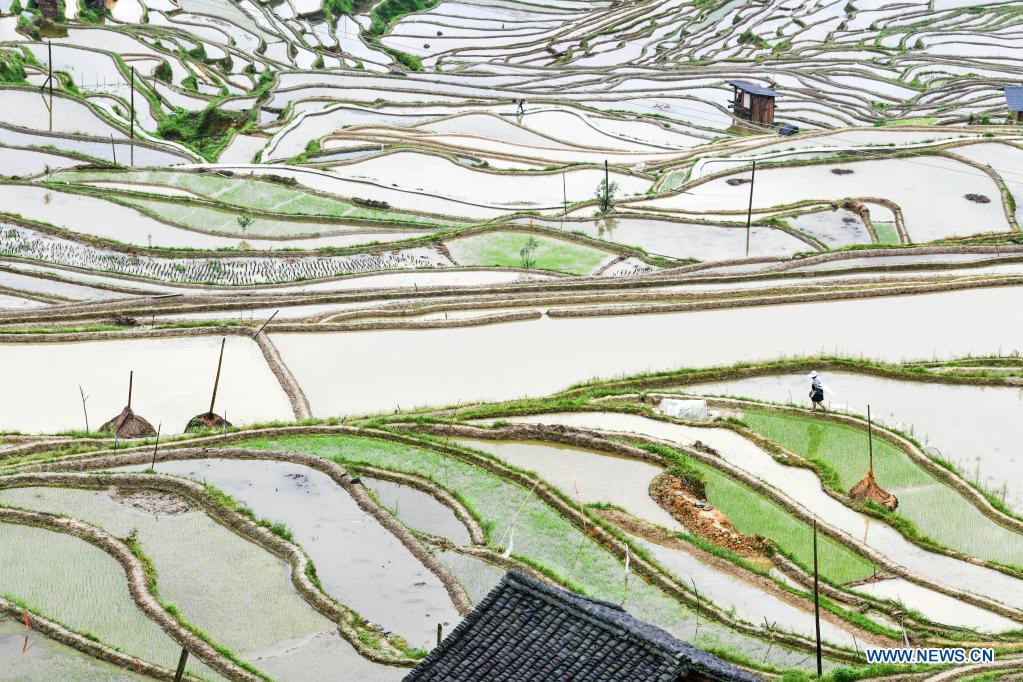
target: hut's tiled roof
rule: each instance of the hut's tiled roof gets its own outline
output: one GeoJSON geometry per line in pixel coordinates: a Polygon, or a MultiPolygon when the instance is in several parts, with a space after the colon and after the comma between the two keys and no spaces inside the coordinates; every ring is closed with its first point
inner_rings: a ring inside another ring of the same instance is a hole
{"type": "Polygon", "coordinates": [[[1018,112],[1023,111],[1023,86],[1006,86],[1004,91],[1009,111],[1018,112]]]}
{"type": "Polygon", "coordinates": [[[744,92],[756,95],[761,95],[773,97],[777,97],[778,93],[771,89],[754,84],[742,81],[730,80],[725,81],[730,85],[744,92]]]}
{"type": "Polygon", "coordinates": [[[404,682],[523,682],[552,680],[582,682],[673,682],[685,678],[691,671],[714,681],[755,682],[756,678],[702,650],[678,640],[662,630],[634,618],[617,605],[583,597],[511,571],[407,678],[404,682]]]}

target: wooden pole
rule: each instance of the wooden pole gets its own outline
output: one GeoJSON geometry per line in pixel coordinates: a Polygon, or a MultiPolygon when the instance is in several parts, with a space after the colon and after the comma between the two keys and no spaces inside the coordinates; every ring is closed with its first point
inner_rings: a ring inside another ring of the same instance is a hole
{"type": "Polygon", "coordinates": [[[222,340],[222,345],[220,351],[213,390],[209,409],[208,413],[212,414],[214,409],[214,405],[217,393],[221,371],[224,349],[226,342],[226,336],[222,340]]]}
{"type": "Polygon", "coordinates": [[[437,645],[440,645],[443,637],[443,625],[440,623],[438,623],[437,628],[437,645]]]}
{"type": "Polygon", "coordinates": [[[818,566],[817,539],[817,521],[815,517],[813,527],[813,553],[814,575],[814,596],[815,616],[817,673],[818,677],[822,677],[822,658],[821,637],[819,607],[818,566]]]}
{"type": "Polygon", "coordinates": [[[116,167],[117,163],[116,152],[116,147],[114,141],[113,135],[111,133],[110,138],[112,150],[113,163],[116,167]]]}
{"type": "Polygon", "coordinates": [[[869,475],[872,480],[874,476],[873,465],[872,438],[872,423],[870,411],[870,406],[869,403],[867,407],[868,417],[868,437],[869,459],[869,475]]]}
{"type": "Polygon", "coordinates": [[[129,376],[129,388],[127,406],[129,410],[131,406],[132,393],[133,385],[133,369],[129,376]]]}
{"type": "Polygon", "coordinates": [[[564,213],[567,214],[567,187],[566,172],[568,171],[563,171],[562,175],[563,183],[563,199],[564,213]]]}
{"type": "Polygon", "coordinates": [[[752,170],[750,188],[747,220],[745,254],[746,258],[749,258],[750,248],[751,222],[751,216],[753,200],[753,195],[755,180],[756,160],[753,160],[752,165],[752,170]]]}
{"type": "Polygon", "coordinates": [[[266,322],[253,334],[253,338],[257,337],[265,328],[277,315],[280,312],[277,309],[266,322]]]}
{"type": "Polygon", "coordinates": [[[155,471],[155,467],[157,454],[162,423],[159,423],[153,453],[151,468],[155,471]]]}
{"type": "Polygon", "coordinates": [[[182,649],[175,675],[174,682],[181,682],[185,671],[185,667],[188,659],[188,653],[187,649],[183,648],[182,649]]]}
{"type": "Polygon", "coordinates": [[[52,133],[53,127],[53,90],[52,47],[52,42],[48,40],[47,42],[48,52],[48,71],[49,101],[49,129],[52,133]]]}
{"type": "Polygon", "coordinates": [[[134,137],[135,101],[135,67],[131,66],[131,85],[130,108],[130,115],[129,122],[131,146],[130,147],[130,166],[134,166],[134,137]]]}

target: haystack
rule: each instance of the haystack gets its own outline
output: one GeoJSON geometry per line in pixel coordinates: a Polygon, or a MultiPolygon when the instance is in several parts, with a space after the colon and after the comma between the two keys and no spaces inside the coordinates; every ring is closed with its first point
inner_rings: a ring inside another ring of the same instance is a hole
{"type": "Polygon", "coordinates": [[[189,420],[185,428],[185,432],[192,432],[205,429],[225,429],[232,425],[227,420],[214,412],[214,407],[220,378],[225,345],[226,341],[226,336],[222,341],[216,372],[211,400],[208,411],[198,415],[189,420]]]}
{"type": "Polygon", "coordinates": [[[231,427],[233,425],[222,417],[212,412],[206,412],[192,418],[187,425],[185,431],[190,432],[205,429],[222,429],[231,427]]]}
{"type": "Polygon", "coordinates": [[[142,438],[155,436],[157,432],[147,420],[132,411],[131,404],[133,377],[133,372],[130,372],[128,402],[126,406],[119,415],[100,426],[100,432],[112,432],[119,438],[125,439],[142,438]]]}
{"type": "Polygon", "coordinates": [[[895,496],[878,485],[874,476],[872,442],[872,422],[870,416],[870,409],[868,405],[868,431],[869,465],[868,473],[850,490],[849,494],[852,499],[859,502],[871,501],[892,511],[898,506],[898,501],[895,496]]]}

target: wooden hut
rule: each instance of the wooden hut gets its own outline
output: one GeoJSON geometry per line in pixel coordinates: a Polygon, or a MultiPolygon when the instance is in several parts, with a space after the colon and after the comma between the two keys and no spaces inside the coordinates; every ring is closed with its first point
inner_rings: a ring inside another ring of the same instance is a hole
{"type": "Polygon", "coordinates": [[[53,22],[58,22],[60,19],[60,13],[57,0],[37,0],[37,5],[43,17],[53,22]]]}
{"type": "Polygon", "coordinates": [[[506,574],[502,580],[452,632],[405,678],[403,682],[494,682],[508,680],[572,680],[576,682],[756,682],[757,678],[710,654],[628,614],[621,606],[580,596],[513,571],[506,574]]]}
{"type": "Polygon", "coordinates": [[[1015,123],[1023,123],[1023,86],[1005,86],[1004,92],[1010,116],[1015,123]]]}
{"type": "Polygon", "coordinates": [[[741,121],[749,122],[757,125],[770,126],[774,124],[775,99],[778,95],[774,90],[743,81],[727,80],[727,84],[733,87],[733,98],[729,106],[735,117],[741,121]]]}

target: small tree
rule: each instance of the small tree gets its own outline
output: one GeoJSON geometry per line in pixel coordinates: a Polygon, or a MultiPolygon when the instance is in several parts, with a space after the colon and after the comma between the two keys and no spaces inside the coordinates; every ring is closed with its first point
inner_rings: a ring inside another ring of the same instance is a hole
{"type": "Polygon", "coordinates": [[[521,263],[521,267],[525,269],[530,269],[534,268],[536,264],[536,259],[532,256],[539,245],[539,242],[531,235],[519,252],[521,263]]]}
{"type": "Polygon", "coordinates": [[[611,181],[609,183],[605,177],[598,185],[596,190],[595,197],[598,203],[599,211],[602,214],[607,214],[614,210],[616,197],[619,187],[616,181],[611,181]]]}
{"type": "Polygon", "coordinates": [[[252,217],[245,215],[241,215],[237,217],[237,221],[244,235],[246,229],[253,221],[252,217]]]}

